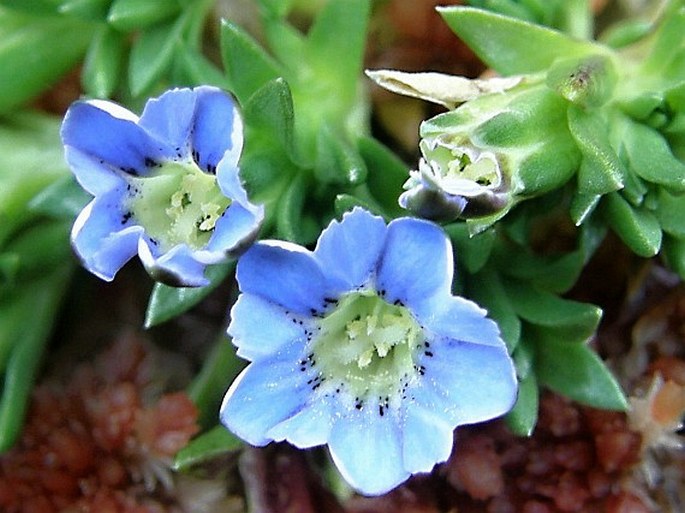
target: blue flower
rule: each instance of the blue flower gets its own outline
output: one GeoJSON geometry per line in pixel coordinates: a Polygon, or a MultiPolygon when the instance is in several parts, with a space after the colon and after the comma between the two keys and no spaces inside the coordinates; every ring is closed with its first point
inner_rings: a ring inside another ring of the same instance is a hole
{"type": "Polygon", "coordinates": [[[455,426],[483,421],[506,413],[516,399],[517,383],[514,368],[496,325],[478,305],[451,294],[453,263],[451,244],[439,227],[427,221],[401,217],[389,223],[357,208],[323,231],[313,252],[284,241],[262,241],[249,248],[237,265],[237,279],[242,293],[233,307],[228,331],[241,357],[252,361],[229,388],[221,408],[221,419],[224,425],[253,446],[285,440],[301,448],[327,444],[334,463],[351,486],[368,496],[387,492],[416,472],[427,472],[450,456],[455,426]]]}
{"type": "Polygon", "coordinates": [[[192,89],[175,89],[148,101],[140,118],[117,104],[101,100],[77,101],[70,107],[65,117],[61,131],[67,161],[80,185],[94,197],[76,219],[72,232],[72,245],[86,268],[101,278],[110,281],[124,264],[137,253],[146,269],[154,279],[174,286],[201,286],[209,283],[204,274],[205,266],[223,262],[245,250],[256,239],[263,217],[263,207],[251,204],[239,178],[238,161],[242,147],[242,123],[232,97],[218,89],[205,86],[192,89]]]}

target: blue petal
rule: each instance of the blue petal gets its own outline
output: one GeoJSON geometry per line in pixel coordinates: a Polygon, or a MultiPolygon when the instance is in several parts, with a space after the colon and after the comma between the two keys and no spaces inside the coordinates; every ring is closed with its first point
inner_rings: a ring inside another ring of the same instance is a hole
{"type": "Polygon", "coordinates": [[[89,193],[94,196],[99,196],[119,187],[123,182],[123,178],[109,167],[100,163],[100,160],[70,146],[65,147],[65,158],[79,184],[89,193]]]}
{"type": "Polygon", "coordinates": [[[216,168],[222,158],[228,164],[236,166],[242,149],[243,139],[243,129],[242,122],[234,101],[229,95],[219,89],[207,86],[194,88],[196,96],[196,110],[191,144],[193,148],[199,155],[197,162],[200,168],[205,169],[216,168]]]}
{"type": "Polygon", "coordinates": [[[286,419],[272,428],[267,435],[277,441],[285,440],[299,448],[309,448],[327,443],[335,418],[334,407],[332,403],[334,399],[330,397],[321,397],[312,404],[308,405],[295,415],[286,419]]]}
{"type": "Polygon", "coordinates": [[[254,244],[239,260],[236,272],[238,282],[243,293],[255,294],[300,314],[311,315],[323,310],[326,284],[322,272],[312,254],[300,246],[280,241],[267,241],[254,244]]]}
{"type": "Polygon", "coordinates": [[[367,403],[361,411],[354,410],[338,419],[330,433],[329,448],[333,461],[346,481],[355,489],[366,495],[380,495],[392,489],[407,479],[410,474],[403,466],[402,441],[396,417],[392,415],[379,416],[372,404],[367,403]]]}
{"type": "Polygon", "coordinates": [[[224,214],[216,222],[214,231],[205,249],[210,252],[220,252],[225,256],[236,256],[244,251],[258,236],[263,218],[263,207],[257,207],[249,210],[239,203],[232,203],[224,214]]]}
{"type": "Polygon", "coordinates": [[[326,275],[329,281],[329,287],[338,294],[343,292],[352,290],[367,283],[376,269],[381,250],[385,241],[386,225],[382,218],[374,216],[366,211],[356,207],[352,212],[345,214],[341,222],[334,221],[323,231],[319,239],[314,253],[326,275]]]}
{"type": "Polygon", "coordinates": [[[138,252],[140,259],[148,273],[157,281],[173,286],[188,287],[198,287],[208,285],[209,281],[204,275],[206,265],[195,258],[194,251],[184,244],[177,245],[165,253],[159,253],[152,241],[146,236],[139,239],[138,252]]]}
{"type": "Polygon", "coordinates": [[[195,112],[197,93],[189,89],[175,89],[166,92],[158,98],[151,99],[146,104],[138,124],[159,139],[167,142],[176,152],[175,156],[180,158],[189,154],[188,142],[195,112]]]}
{"type": "Polygon", "coordinates": [[[438,337],[444,337],[456,340],[500,347],[503,344],[497,324],[486,316],[486,311],[473,302],[460,297],[449,296],[445,297],[436,296],[414,306],[412,310],[419,323],[429,332],[438,337]]]}
{"type": "Polygon", "coordinates": [[[123,213],[120,209],[122,194],[121,190],[114,190],[91,201],[78,216],[73,226],[71,236],[72,244],[74,249],[86,268],[99,277],[107,281],[111,281],[120,268],[136,253],[138,240],[143,232],[141,227],[122,223],[123,213]]]}
{"type": "Polygon", "coordinates": [[[306,377],[298,370],[299,350],[298,346],[290,346],[272,359],[250,364],[234,381],[225,396],[220,411],[221,422],[236,435],[253,445],[262,446],[273,440],[268,434],[273,427],[302,410],[310,396],[311,390],[304,381],[306,377]]]}
{"type": "Polygon", "coordinates": [[[411,309],[415,306],[434,296],[449,297],[453,273],[453,257],[450,243],[442,230],[434,223],[408,218],[401,218],[389,223],[386,241],[379,268],[377,282],[377,289],[386,291],[385,297],[389,302],[400,301],[411,309]]]}
{"type": "Polygon", "coordinates": [[[422,472],[430,472],[436,463],[446,461],[451,453],[453,442],[453,427],[435,411],[423,408],[415,404],[407,407],[403,428],[403,459],[405,469],[411,473],[422,472]]]}
{"type": "Polygon", "coordinates": [[[430,349],[432,356],[420,355],[418,363],[426,368],[421,385],[412,391],[415,400],[427,409],[439,412],[453,426],[480,422],[500,416],[510,410],[516,400],[517,390],[517,381],[513,364],[503,344],[497,347],[443,339],[432,341],[430,349]]]}
{"type": "Polygon", "coordinates": [[[233,339],[233,343],[238,347],[237,355],[251,361],[262,360],[275,355],[284,347],[294,341],[300,341],[304,345],[306,338],[304,332],[305,326],[293,321],[293,317],[287,315],[283,307],[277,305],[258,296],[243,293],[238,299],[231,310],[231,321],[227,331],[233,339]]]}
{"type": "Polygon", "coordinates": [[[171,155],[173,151],[167,144],[156,140],[137,124],[137,117],[114,103],[98,100],[92,100],[85,102],[75,102],[69,109],[64,120],[61,133],[64,144],[75,148],[109,166],[131,174],[144,174],[148,168],[147,159],[158,161],[171,155]]]}

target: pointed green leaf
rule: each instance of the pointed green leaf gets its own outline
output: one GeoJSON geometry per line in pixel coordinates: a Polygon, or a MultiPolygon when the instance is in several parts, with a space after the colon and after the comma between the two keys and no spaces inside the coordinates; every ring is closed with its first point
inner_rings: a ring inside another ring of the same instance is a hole
{"type": "Polygon", "coordinates": [[[89,96],[97,98],[110,98],[119,84],[126,48],[125,35],[112,29],[106,25],[102,25],[94,36],[87,52],[82,73],[82,82],[86,92],[89,96]]]}
{"type": "Polygon", "coordinates": [[[289,24],[287,21],[280,18],[273,18],[267,17],[263,22],[265,36],[268,42],[268,46],[274,56],[284,68],[288,69],[291,75],[295,76],[302,67],[306,65],[304,61],[306,39],[301,32],[289,24]]]}
{"type": "Polygon", "coordinates": [[[303,210],[306,197],[307,183],[305,178],[301,172],[293,179],[283,195],[280,199],[278,206],[278,213],[276,219],[276,231],[279,238],[305,245],[315,241],[320,230],[312,219],[303,215],[303,210]]]}
{"type": "Polygon", "coordinates": [[[180,43],[181,37],[186,21],[186,17],[180,17],[172,23],[157,26],[145,31],[134,44],[131,53],[128,73],[131,92],[135,96],[140,96],[151,88],[157,81],[161,79],[170,67],[176,48],[180,43]]]}
{"type": "Polygon", "coordinates": [[[577,170],[580,157],[579,151],[567,133],[554,136],[543,140],[532,146],[529,154],[522,158],[514,172],[521,183],[522,188],[520,192],[522,196],[537,196],[559,188],[569,180],[577,170]]]}
{"type": "Polygon", "coordinates": [[[397,218],[406,212],[399,207],[398,200],[399,196],[402,192],[402,186],[408,178],[408,167],[397,155],[374,138],[363,136],[357,142],[358,150],[366,165],[367,171],[366,184],[370,193],[389,215],[397,218]]]}
{"type": "Polygon", "coordinates": [[[200,464],[205,463],[225,454],[239,450],[243,447],[243,442],[222,425],[218,425],[194,439],[185,447],[176,454],[172,468],[176,471],[181,472],[188,470],[194,466],[200,464]]]}
{"type": "Polygon", "coordinates": [[[623,411],[628,410],[628,403],[618,383],[607,367],[593,350],[584,343],[568,343],[553,336],[541,334],[536,341],[536,357],[535,362],[536,374],[541,385],[547,386],[557,393],[583,404],[598,408],[623,411]]]}
{"type": "Polygon", "coordinates": [[[676,192],[685,192],[685,165],[674,156],[668,143],[662,135],[652,128],[641,123],[635,122],[626,118],[623,128],[623,141],[630,165],[631,170],[637,175],[647,181],[665,186],[676,192]]]}
{"type": "Polygon", "coordinates": [[[341,186],[353,186],[364,182],[367,174],[366,166],[360,155],[356,151],[345,139],[342,131],[333,129],[328,123],[324,123],[319,129],[316,148],[316,159],[314,172],[317,179],[323,183],[341,186]]]}
{"type": "Polygon", "coordinates": [[[602,205],[607,219],[611,227],[626,245],[636,254],[643,257],[650,257],[657,254],[661,246],[662,232],[659,221],[653,213],[643,208],[632,207],[619,193],[615,192],[606,195],[602,205]]]}
{"type": "Polygon", "coordinates": [[[285,17],[291,10],[295,0],[257,0],[260,7],[268,12],[270,16],[281,18],[285,17]]]}
{"type": "Polygon", "coordinates": [[[221,50],[224,67],[231,86],[231,90],[235,93],[239,101],[243,103],[259,89],[268,82],[284,75],[276,61],[264,51],[256,41],[240,27],[223,19],[221,27],[221,50]]]}
{"type": "Polygon", "coordinates": [[[554,294],[533,287],[522,281],[508,280],[504,282],[506,292],[517,315],[532,324],[554,331],[557,337],[566,343],[586,341],[594,334],[602,314],[601,309],[595,305],[564,299],[554,294]]]}
{"type": "Polygon", "coordinates": [[[378,215],[385,218],[387,222],[389,220],[377,205],[368,200],[355,195],[347,194],[340,194],[335,197],[334,208],[336,216],[340,217],[345,213],[350,211],[356,207],[360,207],[375,215],[378,215]]]}
{"type": "Polygon", "coordinates": [[[496,233],[495,229],[489,229],[476,235],[471,235],[467,225],[463,222],[455,222],[444,227],[445,231],[453,242],[457,263],[463,265],[469,273],[474,274],[481,270],[490,257],[496,238],[496,233]]]}
{"type": "Polygon", "coordinates": [[[569,209],[571,218],[576,226],[579,226],[583,224],[595,210],[602,196],[598,194],[584,194],[579,192],[574,195],[569,209]]]}
{"type": "Polygon", "coordinates": [[[113,27],[120,31],[127,32],[148,27],[168,19],[180,12],[180,6],[176,1],[164,0],[114,0],[111,5],[108,15],[107,20],[113,27]]]}
{"type": "Polygon", "coordinates": [[[111,0],[64,0],[59,6],[59,12],[69,16],[79,17],[86,20],[101,21],[105,19],[111,2],[111,0]]]}
{"type": "Polygon", "coordinates": [[[539,405],[539,394],[537,380],[534,373],[530,373],[526,378],[522,379],[519,383],[518,395],[517,400],[513,408],[505,417],[505,421],[510,430],[516,435],[521,436],[531,436],[537,422],[539,405]]]}
{"type": "Polygon", "coordinates": [[[592,54],[604,54],[608,51],[602,47],[586,41],[575,40],[557,31],[517,19],[474,8],[464,7],[439,7],[438,10],[451,29],[489,66],[505,76],[515,74],[532,73],[547,69],[557,58],[576,57],[592,54]]]}
{"type": "Polygon", "coordinates": [[[201,301],[225,279],[236,264],[233,262],[228,264],[209,266],[205,274],[211,283],[203,287],[171,287],[160,283],[156,283],[151,294],[146,312],[145,327],[150,328],[167,321],[185,312],[201,301]]]}
{"type": "Polygon", "coordinates": [[[560,255],[538,255],[533,253],[527,248],[508,246],[505,249],[498,251],[496,256],[499,267],[504,274],[527,282],[551,292],[564,293],[574,285],[582,270],[585,262],[583,252],[579,250],[560,255]]]}
{"type": "Polygon", "coordinates": [[[663,231],[677,238],[685,238],[685,195],[675,195],[671,194],[665,189],[658,190],[658,201],[656,213],[663,231]]]}
{"type": "Polygon", "coordinates": [[[685,280],[685,238],[677,238],[668,235],[664,237],[662,253],[669,267],[680,276],[681,280],[685,280]]]}
{"type": "Polygon", "coordinates": [[[56,219],[73,220],[92,198],[77,183],[71,175],[57,180],[46,187],[31,199],[28,206],[31,212],[38,214],[45,215],[56,219]]]}

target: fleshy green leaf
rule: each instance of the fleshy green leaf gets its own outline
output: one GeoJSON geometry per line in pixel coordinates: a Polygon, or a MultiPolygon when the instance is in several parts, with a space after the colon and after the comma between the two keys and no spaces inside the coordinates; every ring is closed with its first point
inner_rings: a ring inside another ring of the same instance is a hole
{"type": "Polygon", "coordinates": [[[215,458],[230,452],[237,451],[243,447],[243,442],[224,427],[219,425],[207,432],[202,434],[193,440],[176,454],[172,468],[176,471],[185,471],[196,465],[210,461],[215,458]]]}
{"type": "Polygon", "coordinates": [[[471,235],[467,225],[462,222],[457,222],[444,227],[445,231],[451,239],[455,247],[456,259],[458,264],[462,264],[469,273],[474,274],[482,269],[487,262],[491,254],[496,238],[496,231],[493,229],[489,229],[476,235],[471,235]]]}
{"type": "Polygon", "coordinates": [[[181,74],[180,82],[191,86],[208,85],[212,85],[227,90],[229,89],[229,83],[223,72],[216,67],[208,58],[197,50],[189,46],[181,46],[176,52],[174,60],[175,66],[175,70],[181,74]]]}
{"type": "Polygon", "coordinates": [[[139,96],[152,87],[166,72],[171,64],[176,49],[179,44],[186,21],[186,17],[182,16],[173,22],[154,27],[144,32],[134,44],[131,53],[129,65],[129,79],[131,91],[134,96],[139,96]]]}
{"type": "Polygon", "coordinates": [[[258,4],[264,9],[272,16],[276,17],[281,18],[285,17],[290,11],[294,3],[294,0],[258,0],[258,4]]]}
{"type": "Polygon", "coordinates": [[[245,103],[249,97],[268,82],[283,75],[279,65],[260,46],[255,40],[240,27],[224,19],[221,26],[221,49],[223,64],[233,92],[241,103],[245,103]]]}
{"type": "Polygon", "coordinates": [[[661,246],[662,232],[659,221],[653,213],[643,208],[634,208],[617,192],[606,195],[603,204],[605,214],[611,227],[626,245],[639,256],[650,257],[657,254],[661,246]]]}
{"type": "Polygon", "coordinates": [[[521,436],[531,436],[538,420],[539,394],[537,381],[535,373],[530,373],[526,378],[522,379],[519,383],[518,395],[517,400],[513,408],[505,417],[505,421],[510,430],[516,435],[521,436]]]}
{"type": "Polygon", "coordinates": [[[64,0],[59,6],[59,12],[65,15],[79,17],[86,20],[101,21],[105,19],[111,0],[64,0]]]}
{"type": "Polygon", "coordinates": [[[355,150],[345,139],[340,130],[335,130],[329,124],[325,123],[320,127],[318,134],[316,160],[314,172],[318,180],[323,183],[341,186],[352,186],[360,184],[365,180],[367,173],[366,165],[359,154],[355,150]]]}
{"type": "Polygon", "coordinates": [[[664,189],[660,189],[658,193],[658,200],[656,212],[660,224],[663,231],[678,238],[685,238],[685,195],[673,195],[664,189]]]}
{"type": "Polygon", "coordinates": [[[576,226],[579,226],[586,222],[589,217],[594,211],[601,199],[601,195],[597,194],[590,194],[576,193],[573,198],[569,209],[571,218],[576,226]]]}
{"type": "Polygon", "coordinates": [[[365,160],[367,171],[366,184],[370,193],[389,215],[397,218],[405,212],[398,206],[398,198],[402,191],[402,186],[408,177],[408,169],[405,163],[394,153],[375,139],[370,137],[363,137],[358,140],[358,149],[361,156],[365,160]]]}
{"type": "Polygon", "coordinates": [[[685,239],[668,236],[664,236],[663,246],[663,250],[662,252],[669,267],[679,275],[682,280],[685,280],[685,239]]]}
{"type": "Polygon", "coordinates": [[[281,198],[278,207],[278,213],[276,219],[276,229],[278,237],[290,241],[305,245],[315,241],[320,230],[311,218],[303,216],[303,209],[306,196],[306,179],[301,173],[292,180],[292,181],[281,198]]]}
{"type": "Polygon", "coordinates": [[[125,36],[106,25],[102,25],[94,36],[87,53],[82,74],[82,80],[85,90],[90,96],[98,98],[109,98],[116,89],[120,79],[126,47],[125,36]]]}
{"type": "Polygon", "coordinates": [[[368,200],[355,195],[345,194],[340,194],[335,197],[334,208],[336,216],[340,217],[345,213],[350,211],[356,207],[360,207],[375,215],[379,215],[389,220],[384,214],[379,207],[368,200]]]}
{"type": "Polygon", "coordinates": [[[536,341],[536,356],[535,363],[536,373],[540,384],[548,387],[558,393],[583,404],[598,408],[624,411],[628,409],[628,403],[618,383],[607,367],[593,350],[584,343],[569,343],[559,339],[555,336],[548,336],[542,335],[536,341]]]}
{"type": "Polygon", "coordinates": [[[183,313],[197,304],[203,299],[223,281],[233,268],[234,262],[229,264],[217,265],[208,267],[205,274],[210,281],[209,285],[202,287],[172,287],[156,282],[150,297],[145,319],[145,327],[149,328],[167,321],[183,313]]]}
{"type": "Polygon", "coordinates": [[[86,205],[91,198],[76,182],[72,175],[59,179],[49,185],[33,197],[29,203],[28,208],[34,213],[48,216],[57,219],[73,220],[86,205]]]}
{"type": "Polygon", "coordinates": [[[503,75],[530,73],[545,70],[558,58],[573,57],[580,57],[591,54],[604,54],[608,50],[587,41],[575,40],[557,31],[517,19],[474,8],[464,7],[439,7],[438,10],[451,29],[488,65],[503,75]]]}
{"type": "Polygon", "coordinates": [[[589,195],[602,195],[622,188],[627,172],[610,143],[608,136],[608,125],[599,112],[595,111],[587,111],[576,106],[569,106],[568,113],[568,123],[570,131],[580,150],[582,155],[578,176],[578,190],[580,194],[589,195]]]}
{"type": "Polygon", "coordinates": [[[126,32],[147,27],[168,19],[172,17],[180,11],[180,6],[176,1],[162,0],[114,0],[109,11],[107,21],[115,28],[120,31],[126,32]]]}

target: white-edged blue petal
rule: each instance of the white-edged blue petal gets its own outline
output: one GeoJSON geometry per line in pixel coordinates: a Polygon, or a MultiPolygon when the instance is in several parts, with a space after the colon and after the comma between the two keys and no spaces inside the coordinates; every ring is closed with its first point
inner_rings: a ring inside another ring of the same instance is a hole
{"type": "Polygon", "coordinates": [[[325,287],[326,283],[321,270],[312,253],[297,245],[279,241],[265,241],[256,243],[242,256],[237,265],[236,276],[242,292],[257,295],[282,306],[288,310],[305,315],[312,315],[324,310],[325,287]]]}
{"type": "MultiPolygon", "coordinates": [[[[224,255],[224,259],[228,256],[237,256],[249,246],[257,238],[263,219],[264,211],[263,206],[252,208],[245,208],[241,203],[232,203],[221,217],[216,222],[214,231],[203,252],[220,253],[224,255]]],[[[198,256],[199,260],[203,260],[203,256],[198,256]]],[[[216,263],[214,260],[206,263],[216,263]]]]}
{"type": "Polygon", "coordinates": [[[188,143],[195,113],[197,93],[193,90],[185,88],[169,90],[157,98],[151,99],[147,102],[138,124],[160,140],[166,141],[173,149],[177,158],[186,157],[189,153],[188,143]]]}
{"type": "Polygon", "coordinates": [[[208,285],[209,281],[204,275],[206,265],[194,258],[194,252],[185,244],[179,244],[166,252],[159,254],[155,246],[148,237],[141,237],[138,244],[138,254],[147,272],[156,280],[173,286],[190,287],[196,287],[208,285]]]}
{"type": "Polygon", "coordinates": [[[94,196],[102,195],[119,187],[124,181],[121,175],[108,166],[104,166],[99,159],[84,153],[76,148],[68,145],[65,149],[65,159],[69,165],[77,181],[83,189],[94,196]]]}
{"type": "Polygon", "coordinates": [[[248,365],[231,385],[225,396],[220,409],[220,421],[236,435],[253,445],[262,446],[273,440],[268,434],[273,427],[302,410],[310,397],[311,389],[306,383],[305,373],[299,372],[297,364],[299,357],[298,348],[292,346],[277,354],[274,358],[248,365]]]}
{"type": "Polygon", "coordinates": [[[191,146],[196,153],[195,157],[199,167],[206,170],[216,168],[220,161],[224,160],[229,165],[237,166],[243,142],[243,128],[242,121],[234,101],[228,94],[214,87],[202,86],[193,90],[196,95],[196,106],[194,123],[191,136],[191,146]]]}
{"type": "Polygon", "coordinates": [[[503,344],[497,324],[492,320],[486,317],[486,311],[475,303],[464,298],[456,296],[435,296],[413,306],[412,312],[420,324],[429,332],[438,337],[444,337],[456,340],[499,347],[503,344]]]}
{"type": "Polygon", "coordinates": [[[71,146],[107,165],[132,175],[145,175],[150,161],[158,161],[171,155],[172,151],[168,144],[155,139],[138,124],[136,116],[114,103],[103,101],[92,100],[75,102],[68,110],[62,125],[61,133],[64,146],[71,146]]]}
{"type": "Polygon", "coordinates": [[[327,442],[336,417],[334,413],[335,406],[331,403],[335,400],[329,396],[322,396],[306,406],[302,410],[273,427],[266,435],[276,441],[281,441],[285,440],[299,448],[307,448],[322,445],[327,442]]]}
{"type": "Polygon", "coordinates": [[[353,488],[366,495],[379,495],[387,492],[407,479],[410,474],[403,466],[402,441],[400,428],[394,415],[379,416],[372,404],[368,403],[360,411],[354,410],[339,418],[335,423],[331,431],[328,444],[332,459],[343,477],[353,488]]]}
{"type": "Polygon", "coordinates": [[[305,325],[298,322],[293,322],[294,317],[287,315],[284,308],[259,296],[248,294],[241,294],[231,310],[231,321],[227,330],[228,334],[233,338],[233,343],[238,347],[237,354],[241,357],[251,361],[256,361],[271,357],[293,341],[301,341],[303,346],[306,340],[305,325]]]}
{"type": "Polygon", "coordinates": [[[514,366],[503,343],[500,347],[444,339],[431,341],[431,357],[421,353],[417,363],[424,366],[425,372],[421,379],[421,385],[411,391],[416,401],[425,407],[441,413],[452,425],[470,424],[488,420],[502,415],[509,411],[515,402],[517,394],[517,381],[514,366]]]}
{"type": "Polygon", "coordinates": [[[443,231],[435,224],[420,220],[408,218],[401,218],[391,222],[388,226],[386,239],[377,276],[377,289],[385,292],[386,299],[391,303],[398,300],[411,309],[416,305],[434,296],[443,297],[449,296],[453,274],[453,258],[450,243],[443,231]]]}
{"type": "Polygon", "coordinates": [[[379,257],[385,241],[385,233],[387,228],[382,218],[375,216],[360,208],[355,208],[352,212],[346,213],[343,217],[341,222],[333,221],[321,234],[314,252],[329,282],[329,286],[333,294],[349,291],[366,284],[371,276],[375,273],[379,257]]]}
{"type": "Polygon", "coordinates": [[[415,403],[406,408],[403,427],[403,460],[405,469],[411,473],[422,472],[430,472],[436,464],[447,460],[451,453],[453,442],[453,434],[454,426],[450,425],[438,412],[426,409],[415,403]]]}
{"type": "Polygon", "coordinates": [[[122,222],[123,214],[120,209],[122,192],[118,189],[93,199],[81,212],[77,218],[72,228],[71,237],[72,245],[77,255],[87,269],[105,281],[111,281],[119,270],[130,258],[136,254],[138,240],[143,231],[141,227],[122,222]]]}

